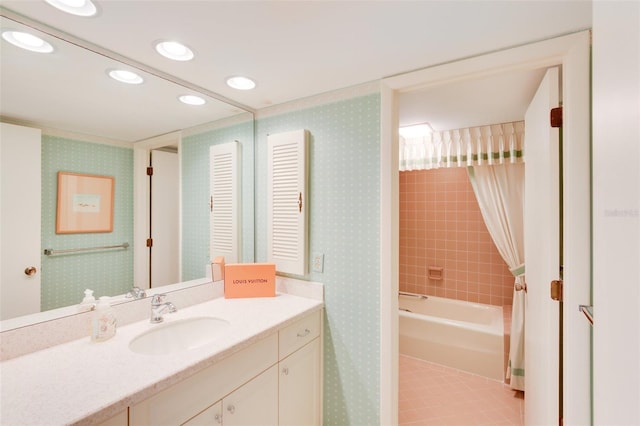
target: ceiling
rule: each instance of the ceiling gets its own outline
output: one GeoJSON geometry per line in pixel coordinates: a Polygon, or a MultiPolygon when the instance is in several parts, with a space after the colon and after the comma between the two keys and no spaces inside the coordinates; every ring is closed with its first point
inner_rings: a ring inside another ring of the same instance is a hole
{"type": "MultiPolygon", "coordinates": [[[[94,0],[99,11],[96,17],[83,18],[65,14],[40,0],[2,0],[4,8],[141,63],[254,110],[431,66],[573,32],[591,27],[591,2],[578,0],[558,1],[525,0],[501,1],[122,1],[94,0]],[[154,52],[153,41],[171,39],[189,45],[197,57],[189,62],[169,61],[154,52]],[[258,82],[253,91],[238,91],[225,86],[226,77],[243,74],[258,82]]],[[[438,130],[521,119],[541,75],[541,71],[513,73],[402,95],[400,113],[401,125],[428,121],[438,130]]],[[[91,130],[100,123],[87,124],[85,132],[125,140],[139,140],[191,124],[185,116],[160,129],[146,129],[134,134],[112,134],[106,129],[91,130]]],[[[6,62],[18,59],[9,56],[10,47],[2,40],[2,105],[21,103],[13,98],[19,94],[6,90],[6,62]]],[[[205,116],[215,118],[236,113],[238,109],[226,106],[225,111],[208,111],[205,116]]],[[[48,90],[41,86],[32,94],[42,103],[53,106],[57,102],[42,101],[48,90]]],[[[75,81],[59,79],[55,84],[73,93],[75,81]]],[[[122,98],[113,94],[104,101],[123,110],[122,98]]],[[[38,80],[35,70],[46,71],[53,67],[31,67],[30,80],[38,80]]],[[[88,84],[79,102],[90,98],[88,84]]],[[[134,110],[139,114],[150,108],[136,105],[134,110]]],[[[82,69],[90,70],[90,62],[82,62],[82,69]]],[[[84,121],[91,121],[91,115],[84,111],[84,121]]],[[[182,108],[186,116],[196,112],[182,108]]],[[[10,115],[3,105],[2,115],[10,115]]],[[[24,101],[22,109],[32,108],[24,101]]]]}

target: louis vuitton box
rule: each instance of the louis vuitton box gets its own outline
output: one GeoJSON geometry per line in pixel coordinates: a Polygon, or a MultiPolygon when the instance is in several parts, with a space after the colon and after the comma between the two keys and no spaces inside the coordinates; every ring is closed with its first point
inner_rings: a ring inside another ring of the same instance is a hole
{"type": "Polygon", "coordinates": [[[224,292],[225,298],[275,297],[275,263],[245,263],[243,264],[226,264],[224,268],[224,292]]]}

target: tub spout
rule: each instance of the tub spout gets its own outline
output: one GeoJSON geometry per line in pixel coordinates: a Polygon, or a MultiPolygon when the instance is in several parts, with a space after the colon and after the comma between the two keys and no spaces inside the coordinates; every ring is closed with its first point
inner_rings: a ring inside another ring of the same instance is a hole
{"type": "Polygon", "coordinates": [[[424,300],[428,299],[428,297],[427,295],[411,293],[407,292],[399,291],[399,295],[407,296],[412,297],[418,298],[424,300]]]}

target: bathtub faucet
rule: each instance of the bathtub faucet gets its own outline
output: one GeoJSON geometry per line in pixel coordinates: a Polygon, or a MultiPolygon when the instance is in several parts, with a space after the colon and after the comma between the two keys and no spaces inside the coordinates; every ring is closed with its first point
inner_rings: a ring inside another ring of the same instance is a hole
{"type": "Polygon", "coordinates": [[[399,295],[407,296],[412,297],[418,298],[424,300],[428,299],[428,296],[426,295],[411,293],[407,292],[399,291],[399,295]]]}

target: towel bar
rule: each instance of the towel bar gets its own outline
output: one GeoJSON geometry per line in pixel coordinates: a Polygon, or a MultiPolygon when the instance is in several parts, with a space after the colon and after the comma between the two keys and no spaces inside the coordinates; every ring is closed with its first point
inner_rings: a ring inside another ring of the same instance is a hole
{"type": "Polygon", "coordinates": [[[118,245],[107,246],[95,247],[82,248],[68,249],[45,249],[44,254],[48,256],[59,254],[64,254],[96,250],[111,249],[121,248],[126,249],[129,247],[129,243],[125,242],[125,243],[118,245]]]}

